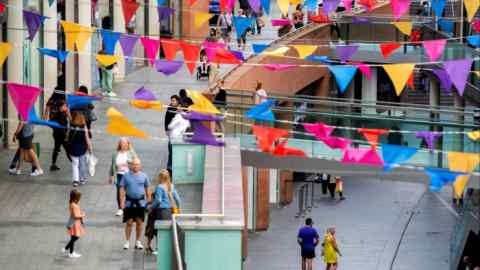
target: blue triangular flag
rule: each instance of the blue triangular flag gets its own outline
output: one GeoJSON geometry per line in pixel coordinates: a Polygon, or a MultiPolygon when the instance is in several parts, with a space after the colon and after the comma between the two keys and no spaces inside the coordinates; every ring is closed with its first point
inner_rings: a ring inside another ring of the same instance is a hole
{"type": "Polygon", "coordinates": [[[157,6],[165,6],[166,5],[166,1],[168,0],[157,0],[157,6]]]}
{"type": "Polygon", "coordinates": [[[92,102],[100,100],[102,98],[95,96],[83,96],[77,95],[67,94],[67,106],[68,106],[70,110],[83,108],[84,107],[92,103],[92,102]]]}
{"type": "Polygon", "coordinates": [[[62,51],[45,48],[38,48],[38,51],[42,54],[57,58],[61,63],[63,63],[68,55],[70,53],[67,51],[62,51]]]}
{"type": "Polygon", "coordinates": [[[443,19],[439,19],[438,23],[440,27],[441,30],[448,33],[452,33],[453,32],[454,22],[450,20],[443,19]]]}
{"type": "Polygon", "coordinates": [[[245,116],[252,119],[259,120],[271,121],[275,121],[275,117],[272,111],[271,112],[271,107],[277,102],[273,99],[269,99],[253,107],[245,113],[245,116]]]}
{"type": "Polygon", "coordinates": [[[29,113],[29,115],[28,122],[35,125],[39,125],[48,126],[54,128],[65,128],[64,126],[59,124],[59,123],[53,121],[49,121],[41,119],[38,117],[35,109],[35,106],[33,106],[29,113]]]}
{"type": "Polygon", "coordinates": [[[433,11],[434,9],[435,16],[440,17],[442,17],[442,15],[446,2],[446,0],[432,0],[431,4],[432,6],[433,11]]]}
{"type": "Polygon", "coordinates": [[[328,56],[311,55],[309,57],[308,55],[305,59],[309,61],[313,61],[326,63],[330,63],[334,62],[332,61],[328,58],[328,56]]]}
{"type": "Polygon", "coordinates": [[[480,47],[480,35],[471,35],[473,36],[469,36],[466,38],[469,44],[475,47],[480,47]]]}
{"type": "Polygon", "coordinates": [[[270,0],[261,0],[261,5],[266,14],[269,15],[270,13],[270,0]]]}
{"type": "Polygon", "coordinates": [[[105,54],[113,55],[115,50],[116,43],[117,43],[121,35],[122,34],[118,32],[114,32],[106,30],[101,30],[101,34],[103,43],[104,49],[105,54]]]}
{"type": "Polygon", "coordinates": [[[383,144],[382,147],[382,155],[384,163],[384,171],[388,172],[392,170],[393,166],[399,164],[403,163],[410,159],[417,151],[417,149],[415,148],[389,144],[383,144]]]}
{"type": "Polygon", "coordinates": [[[440,191],[445,184],[452,183],[456,180],[456,177],[463,175],[465,175],[465,173],[459,172],[449,171],[451,170],[440,168],[425,168],[425,172],[429,175],[431,180],[430,183],[430,191],[432,191],[436,192],[440,191]]]}
{"type": "Polygon", "coordinates": [[[252,49],[254,53],[255,54],[259,54],[263,52],[263,51],[269,47],[269,45],[267,44],[252,44],[252,49]]]}
{"type": "Polygon", "coordinates": [[[334,76],[336,80],[338,86],[341,93],[344,93],[347,87],[350,83],[354,76],[357,70],[356,66],[343,65],[340,65],[336,66],[328,66],[329,69],[334,76]]]}
{"type": "Polygon", "coordinates": [[[234,16],[233,18],[233,22],[236,32],[237,38],[240,38],[252,24],[252,19],[247,17],[234,16]]]}
{"type": "Polygon", "coordinates": [[[305,5],[307,9],[307,10],[311,11],[315,11],[315,13],[318,9],[317,0],[305,0],[305,5]]]}

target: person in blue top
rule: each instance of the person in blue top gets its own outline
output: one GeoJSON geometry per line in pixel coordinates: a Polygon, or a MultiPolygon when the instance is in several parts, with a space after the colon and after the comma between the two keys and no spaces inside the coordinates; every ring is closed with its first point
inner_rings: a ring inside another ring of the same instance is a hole
{"type": "Polygon", "coordinates": [[[315,257],[315,248],[319,242],[319,235],[315,228],[313,228],[313,221],[310,217],[305,220],[305,226],[300,229],[297,236],[297,240],[301,248],[302,266],[302,270],[313,270],[313,260],[315,257]]]}
{"type": "Polygon", "coordinates": [[[151,247],[151,242],[153,237],[157,235],[154,225],[156,220],[170,220],[172,216],[172,213],[177,213],[181,202],[177,192],[175,188],[171,182],[170,174],[168,170],[162,170],[156,179],[156,182],[154,187],[153,200],[149,209],[148,221],[145,232],[145,236],[147,237],[147,251],[156,254],[151,247]]]}
{"type": "Polygon", "coordinates": [[[143,249],[140,239],[142,234],[142,230],[147,202],[150,201],[150,194],[149,189],[150,183],[150,179],[145,173],[141,172],[141,162],[138,158],[134,158],[130,164],[130,170],[124,174],[119,184],[120,190],[120,197],[121,207],[123,210],[123,222],[126,223],[125,230],[126,241],[122,248],[129,249],[131,232],[133,223],[136,223],[136,238],[135,249],[143,249]]]}

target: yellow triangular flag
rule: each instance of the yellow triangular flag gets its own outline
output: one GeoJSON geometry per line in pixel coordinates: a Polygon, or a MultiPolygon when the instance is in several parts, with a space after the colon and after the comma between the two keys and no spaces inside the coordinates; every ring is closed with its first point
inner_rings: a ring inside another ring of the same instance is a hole
{"type": "Polygon", "coordinates": [[[213,17],[213,14],[200,12],[196,12],[192,15],[194,15],[194,24],[195,28],[199,28],[200,27],[208,21],[213,17]]]}
{"type": "Polygon", "coordinates": [[[112,134],[110,135],[124,136],[144,138],[147,138],[148,136],[146,133],[138,129],[132,124],[129,121],[126,117],[117,110],[112,107],[110,107],[107,111],[106,115],[110,118],[106,129],[107,133],[112,134]]]}
{"type": "Polygon", "coordinates": [[[12,49],[12,45],[9,43],[5,42],[1,42],[0,45],[0,67],[1,67],[6,59],[10,53],[12,49]]]}
{"type": "Polygon", "coordinates": [[[83,26],[79,26],[79,32],[77,35],[77,37],[75,43],[78,51],[80,52],[84,50],[85,46],[89,40],[92,34],[95,30],[94,28],[83,26]]]}
{"type": "Polygon", "coordinates": [[[397,28],[400,31],[404,34],[410,36],[412,31],[412,22],[393,22],[393,23],[397,28]]]}
{"type": "Polygon", "coordinates": [[[283,46],[281,47],[276,49],[272,51],[267,51],[261,52],[266,55],[277,56],[283,56],[287,51],[288,53],[289,47],[283,46]]]}
{"type": "Polygon", "coordinates": [[[295,48],[299,56],[299,58],[303,58],[302,59],[312,54],[316,51],[317,47],[318,46],[312,45],[294,45],[293,47],[295,48]]]}
{"type": "Polygon", "coordinates": [[[69,51],[74,51],[74,46],[76,41],[78,37],[78,34],[80,30],[80,25],[71,22],[65,21],[60,21],[61,25],[63,28],[65,34],[66,46],[66,50],[69,51]]]}
{"type": "Polygon", "coordinates": [[[289,6],[290,2],[290,0],[277,0],[277,3],[282,14],[284,15],[288,15],[289,6]]]}
{"type": "Polygon", "coordinates": [[[480,141],[480,130],[476,130],[478,131],[472,131],[467,133],[467,135],[471,140],[476,141],[480,141]]]}
{"type": "Polygon", "coordinates": [[[220,112],[205,96],[200,93],[196,91],[187,90],[188,95],[192,100],[194,104],[189,107],[190,110],[196,111],[200,113],[204,113],[219,114],[220,112]]]}
{"type": "MultiPolygon", "coordinates": [[[[477,153],[450,152],[449,152],[447,154],[449,169],[452,171],[462,172],[469,173],[473,172],[480,162],[480,155],[477,153]]],[[[462,176],[458,176],[455,181],[453,185],[454,192],[455,198],[461,198],[465,188],[468,182],[470,175],[466,175],[462,176]]]]}
{"type": "Polygon", "coordinates": [[[301,3],[304,3],[304,0],[290,0],[290,4],[295,5],[297,5],[301,3]]]}
{"type": "Polygon", "coordinates": [[[120,57],[116,55],[109,55],[101,54],[97,54],[96,59],[102,66],[106,67],[114,64],[118,61],[120,57]]]}
{"type": "Polygon", "coordinates": [[[480,0],[464,0],[464,3],[467,14],[468,21],[471,22],[475,15],[480,5],[480,0]]]}
{"type": "Polygon", "coordinates": [[[383,65],[384,70],[386,71],[394,85],[397,96],[400,96],[405,86],[405,85],[413,71],[415,64],[386,64],[388,65],[383,65]]]}
{"type": "Polygon", "coordinates": [[[130,103],[131,106],[141,109],[152,109],[161,111],[163,108],[162,104],[158,101],[139,100],[131,100],[130,103]]]}

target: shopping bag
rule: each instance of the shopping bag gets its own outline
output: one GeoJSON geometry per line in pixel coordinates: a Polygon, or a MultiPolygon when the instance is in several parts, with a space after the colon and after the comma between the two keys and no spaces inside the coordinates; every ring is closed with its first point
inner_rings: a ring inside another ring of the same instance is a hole
{"type": "Polygon", "coordinates": [[[88,155],[87,153],[87,159],[88,169],[89,175],[93,177],[95,174],[95,169],[98,162],[98,160],[93,153],[89,153],[88,155]]]}

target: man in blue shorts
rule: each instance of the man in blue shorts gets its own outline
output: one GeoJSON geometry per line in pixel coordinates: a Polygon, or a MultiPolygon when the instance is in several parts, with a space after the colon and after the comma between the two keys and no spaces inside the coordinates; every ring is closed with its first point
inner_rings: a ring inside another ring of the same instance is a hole
{"type": "Polygon", "coordinates": [[[310,217],[305,220],[305,226],[298,231],[297,240],[301,248],[302,266],[302,270],[313,270],[313,260],[315,257],[315,248],[319,241],[319,236],[315,228],[313,228],[313,221],[310,217]]]}

